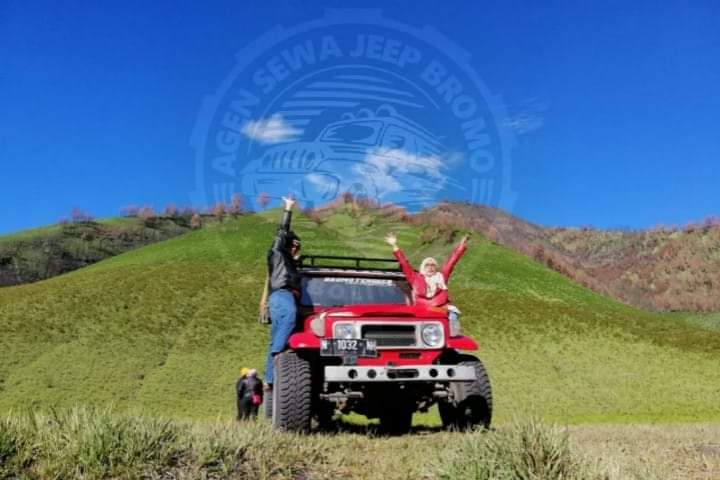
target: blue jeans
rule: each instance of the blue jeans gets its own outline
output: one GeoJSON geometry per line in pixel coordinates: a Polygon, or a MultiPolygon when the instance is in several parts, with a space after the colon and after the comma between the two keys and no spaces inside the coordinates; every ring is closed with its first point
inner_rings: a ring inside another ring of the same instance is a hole
{"type": "Polygon", "coordinates": [[[296,326],[296,320],[297,308],[293,294],[289,290],[281,289],[271,293],[268,300],[271,323],[271,336],[268,350],[265,374],[265,381],[269,384],[273,384],[273,357],[284,350],[287,344],[289,338],[296,326]]]}

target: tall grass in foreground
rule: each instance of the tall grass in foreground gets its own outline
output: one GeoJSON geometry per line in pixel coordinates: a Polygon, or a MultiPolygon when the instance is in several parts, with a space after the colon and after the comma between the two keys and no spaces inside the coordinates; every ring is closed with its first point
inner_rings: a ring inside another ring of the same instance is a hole
{"type": "Polygon", "coordinates": [[[496,432],[479,432],[467,434],[442,432],[384,439],[354,434],[315,435],[303,436],[274,433],[266,423],[191,423],[114,413],[108,409],[75,408],[69,410],[6,416],[0,420],[0,478],[70,479],[135,478],[234,478],[267,479],[400,478],[446,479],[531,479],[535,480],[595,478],[571,452],[565,434],[532,422],[496,432]]]}
{"type": "Polygon", "coordinates": [[[313,463],[323,463],[316,450],[291,435],[274,435],[266,426],[246,424],[241,429],[230,423],[196,425],[155,418],[115,414],[108,409],[75,408],[46,414],[30,413],[17,416],[8,416],[0,420],[0,478],[78,478],[89,479],[112,478],[179,478],[296,478],[308,471],[313,463]]]}
{"type": "Polygon", "coordinates": [[[566,433],[555,427],[546,427],[536,421],[525,423],[517,423],[511,428],[485,435],[476,433],[459,438],[457,444],[446,451],[434,468],[436,478],[444,480],[461,479],[484,480],[540,480],[561,479],[565,480],[600,479],[601,475],[592,471],[588,464],[576,457],[571,450],[566,433]]]}

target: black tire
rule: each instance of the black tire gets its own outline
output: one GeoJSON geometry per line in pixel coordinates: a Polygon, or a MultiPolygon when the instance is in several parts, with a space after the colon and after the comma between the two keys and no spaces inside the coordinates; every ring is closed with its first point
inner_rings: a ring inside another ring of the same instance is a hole
{"type": "Polygon", "coordinates": [[[402,435],[408,433],[411,428],[414,409],[407,405],[394,405],[386,408],[380,416],[380,427],[382,432],[391,435],[402,435]]]}
{"type": "Polygon", "coordinates": [[[476,380],[467,382],[453,382],[450,387],[453,394],[452,403],[444,402],[439,404],[440,415],[444,425],[449,428],[460,430],[468,430],[478,427],[489,429],[491,424],[493,403],[490,379],[484,366],[480,360],[472,356],[462,355],[456,365],[475,367],[476,380]]]}
{"type": "Polygon", "coordinates": [[[313,409],[315,413],[315,417],[319,430],[324,431],[334,431],[336,426],[334,422],[335,405],[332,403],[318,400],[316,405],[313,409]]]}
{"type": "Polygon", "coordinates": [[[264,393],[264,414],[267,419],[272,419],[273,390],[266,390],[264,393]]]}
{"type": "Polygon", "coordinates": [[[457,413],[457,409],[453,404],[448,401],[442,401],[438,403],[438,408],[441,419],[444,427],[451,429],[455,427],[456,423],[457,413]]]}
{"type": "Polygon", "coordinates": [[[274,379],[272,399],[272,427],[279,430],[304,433],[309,431],[311,423],[312,387],[312,374],[310,362],[302,358],[294,351],[286,351],[275,355],[274,360],[274,379]]]}

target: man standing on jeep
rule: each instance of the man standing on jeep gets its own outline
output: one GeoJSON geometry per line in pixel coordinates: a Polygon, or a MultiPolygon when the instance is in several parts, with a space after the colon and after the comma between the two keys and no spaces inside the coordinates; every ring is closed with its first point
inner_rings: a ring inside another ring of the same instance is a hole
{"type": "Polygon", "coordinates": [[[271,390],[273,382],[273,357],[284,350],[288,340],[296,325],[297,302],[300,296],[300,275],[296,266],[296,261],[299,256],[300,248],[300,239],[290,228],[292,208],[295,203],[294,199],[283,197],[284,205],[284,210],[281,224],[271,248],[268,252],[267,259],[269,278],[269,293],[268,302],[271,325],[271,335],[265,372],[266,382],[266,390],[271,390]]]}

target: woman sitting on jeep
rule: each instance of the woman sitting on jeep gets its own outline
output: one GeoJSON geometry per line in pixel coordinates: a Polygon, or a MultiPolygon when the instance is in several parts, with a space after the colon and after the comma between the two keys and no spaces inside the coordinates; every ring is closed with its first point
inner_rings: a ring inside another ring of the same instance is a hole
{"type": "Polygon", "coordinates": [[[404,254],[397,244],[396,234],[390,233],[385,238],[386,242],[392,246],[394,255],[397,259],[406,278],[412,289],[414,304],[432,307],[447,307],[449,319],[456,319],[460,311],[454,306],[449,304],[448,289],[447,285],[450,276],[455,266],[466,250],[468,236],[465,235],[447,260],[439,270],[437,261],[431,257],[427,257],[422,261],[419,272],[414,271],[404,254]]]}

